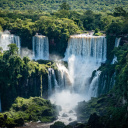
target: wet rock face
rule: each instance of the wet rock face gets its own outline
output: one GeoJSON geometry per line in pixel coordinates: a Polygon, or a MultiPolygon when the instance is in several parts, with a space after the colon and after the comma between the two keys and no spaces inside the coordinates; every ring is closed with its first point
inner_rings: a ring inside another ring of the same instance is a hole
{"type": "Polygon", "coordinates": [[[23,118],[18,118],[20,119],[16,119],[15,122],[18,126],[23,126],[24,122],[23,118]]]}
{"type": "Polygon", "coordinates": [[[70,109],[69,113],[73,113],[72,109],[71,111],[70,109]]]}
{"type": "Polygon", "coordinates": [[[66,125],[62,122],[59,121],[55,122],[52,126],[51,124],[50,128],[64,128],[65,126],[66,125]]]}
{"type": "Polygon", "coordinates": [[[99,116],[95,113],[93,114],[91,114],[87,124],[89,124],[87,125],[91,128],[104,128],[103,124],[100,123],[100,116],[99,116]]]}
{"type": "Polygon", "coordinates": [[[64,113],[63,113],[62,117],[68,117],[68,115],[64,113]]]}
{"type": "Polygon", "coordinates": [[[42,116],[52,116],[53,114],[51,110],[49,109],[47,109],[43,111],[42,116]]]}
{"type": "Polygon", "coordinates": [[[69,121],[72,121],[72,118],[69,118],[69,121]]]}
{"type": "Polygon", "coordinates": [[[23,118],[15,119],[9,118],[5,113],[4,115],[0,114],[0,127],[4,127],[11,128],[18,126],[23,126],[24,125],[24,121],[23,118]]]}
{"type": "Polygon", "coordinates": [[[122,47],[124,43],[125,45],[127,43],[128,45],[128,37],[122,37],[121,40],[120,44],[122,47]]]}

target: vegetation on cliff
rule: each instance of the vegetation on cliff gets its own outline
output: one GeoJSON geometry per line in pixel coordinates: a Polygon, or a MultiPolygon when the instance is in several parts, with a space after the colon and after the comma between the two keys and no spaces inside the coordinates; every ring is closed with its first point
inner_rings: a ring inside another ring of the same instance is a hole
{"type": "MultiPolygon", "coordinates": [[[[64,56],[64,53],[66,49],[69,36],[73,34],[82,33],[80,32],[85,32],[85,30],[96,30],[96,29],[104,31],[107,30],[107,34],[108,33],[114,34],[118,32],[118,35],[123,33],[127,33],[127,23],[127,17],[128,15],[124,8],[120,7],[115,8],[113,13],[95,13],[91,10],[87,10],[80,13],[74,10],[69,10],[70,6],[67,4],[60,4],[60,8],[58,11],[49,13],[47,12],[38,12],[31,10],[33,11],[10,11],[0,10],[0,30],[9,30],[12,34],[19,35],[21,39],[21,46],[24,47],[32,48],[31,41],[32,43],[32,36],[33,36],[37,33],[42,34],[48,36],[50,45],[50,53],[55,53],[64,56]],[[123,27],[121,27],[122,25],[123,23],[123,27]]],[[[96,35],[101,35],[101,33],[97,33],[96,35]]]]}
{"type": "MultiPolygon", "coordinates": [[[[106,31],[107,45],[108,50],[107,55],[107,62],[98,69],[102,71],[100,81],[100,85],[98,89],[98,92],[101,97],[97,98],[93,98],[88,102],[83,102],[79,103],[77,107],[78,119],[88,123],[85,126],[93,128],[94,124],[99,128],[106,127],[127,127],[128,117],[128,112],[127,108],[128,104],[128,48],[128,23],[127,19],[128,17],[128,13],[124,10],[128,7],[119,7],[115,8],[113,13],[95,13],[91,10],[89,10],[91,7],[91,2],[85,1],[89,4],[85,7],[88,11],[79,12],[71,10],[68,4],[61,5],[59,10],[55,12],[42,12],[44,5],[39,5],[39,9],[31,10],[41,1],[36,1],[30,0],[29,1],[19,0],[19,4],[16,4],[16,1],[1,0],[0,5],[3,10],[0,10],[0,31],[8,29],[12,33],[20,36],[21,38],[22,46],[31,48],[32,36],[37,33],[42,34],[48,36],[49,40],[50,48],[50,53],[56,53],[64,57],[64,53],[67,46],[68,39],[70,35],[85,32],[85,30],[95,30],[95,35],[100,35],[97,30],[101,30],[106,31]],[[115,43],[115,37],[122,37],[125,41],[121,44],[122,46],[113,50],[115,43]],[[114,72],[116,77],[115,82],[114,89],[110,85],[114,72]],[[111,66],[111,64],[114,54],[118,57],[118,62],[111,66]],[[105,88],[102,92],[100,89],[103,84],[102,82],[104,80],[106,81],[105,88]],[[25,7],[27,9],[24,11],[7,11],[7,9],[14,10],[20,9],[24,10],[25,7]],[[107,94],[102,96],[101,94],[107,94]],[[32,5],[30,9],[31,3],[32,5]],[[96,124],[94,123],[99,122],[96,124]]],[[[17,55],[17,48],[15,44],[10,44],[8,50],[2,53],[0,48],[0,91],[2,107],[2,111],[10,110],[3,115],[0,114],[0,121],[4,122],[0,125],[4,127],[7,126],[8,127],[17,126],[18,124],[22,125],[24,121],[28,121],[32,120],[34,121],[41,120],[42,122],[46,122],[53,121],[56,116],[55,107],[50,102],[40,98],[31,98],[29,99],[17,98],[18,96],[26,98],[38,96],[38,97],[47,96],[48,82],[48,68],[52,67],[52,68],[56,69],[56,65],[52,62],[46,61],[41,61],[35,62],[26,57],[22,58],[17,55]]],[[[62,122],[54,125],[61,125],[65,127],[62,122]]],[[[104,1],[100,1],[101,5],[104,3],[109,4],[104,1]]],[[[122,3],[127,5],[127,0],[122,3]]],[[[95,7],[100,8],[97,3],[95,7]]],[[[80,127],[85,127],[82,123],[80,127]]],[[[50,2],[54,4],[55,0],[50,2]]],[[[47,1],[43,2],[48,4],[47,1]]],[[[114,4],[111,0],[112,5],[114,4]]],[[[71,8],[74,6],[73,4],[71,8]]]]}
{"type": "MultiPolygon", "coordinates": [[[[101,86],[104,86],[106,89],[104,89],[108,92],[103,92],[107,95],[102,95],[98,98],[92,98],[90,101],[86,102],[80,102],[77,107],[76,109],[78,118],[80,120],[87,123],[87,127],[88,126],[92,128],[95,126],[96,128],[101,127],[101,128],[108,127],[113,127],[120,128],[127,127],[128,125],[128,112],[127,108],[128,104],[128,82],[127,84],[128,76],[128,63],[127,59],[128,55],[128,44],[124,42],[123,46],[119,46],[118,48],[115,48],[114,53],[117,56],[118,62],[112,65],[113,64],[106,64],[103,65],[98,69],[102,71],[102,75],[105,74],[104,81],[106,81],[107,84],[105,86],[102,82],[101,86]],[[110,84],[107,82],[110,82],[112,77],[112,75],[115,71],[115,83],[113,88],[111,89],[107,89],[108,88],[110,84]],[[89,123],[90,118],[93,118],[91,123],[89,123]]],[[[125,41],[128,41],[128,38],[126,38],[125,41]]],[[[104,87],[98,87],[99,89],[104,87]]]]}
{"type": "Polygon", "coordinates": [[[9,111],[4,113],[0,114],[0,126],[3,127],[8,127],[21,126],[27,121],[40,121],[44,123],[46,122],[50,122],[54,121],[57,117],[57,115],[58,115],[56,110],[56,106],[51,104],[49,100],[46,100],[42,98],[36,97],[30,97],[29,99],[25,99],[20,97],[18,97],[12,105],[9,111]]]}
{"type": "Polygon", "coordinates": [[[48,68],[52,67],[53,68],[55,69],[56,68],[55,64],[50,62],[39,64],[38,62],[30,61],[30,59],[26,57],[23,58],[23,59],[19,56],[17,54],[17,49],[18,49],[15,44],[10,44],[9,46],[9,50],[5,51],[4,53],[0,52],[0,91],[2,107],[2,111],[4,111],[10,108],[11,105],[14,101],[17,96],[28,98],[31,96],[42,96],[42,94],[46,96],[47,95],[48,81],[48,68]]]}

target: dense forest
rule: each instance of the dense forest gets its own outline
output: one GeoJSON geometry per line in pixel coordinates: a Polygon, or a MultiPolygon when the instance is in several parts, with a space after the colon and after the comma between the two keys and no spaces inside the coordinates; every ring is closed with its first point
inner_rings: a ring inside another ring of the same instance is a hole
{"type": "MultiPolygon", "coordinates": [[[[100,76],[100,81],[105,81],[106,81],[106,91],[102,93],[98,90],[99,95],[96,99],[92,97],[90,101],[86,102],[79,102],[75,109],[78,121],[83,123],[75,123],[68,126],[61,122],[58,122],[52,125],[51,128],[70,128],[74,127],[79,128],[126,128],[128,125],[128,6],[128,0],[90,0],[92,1],[86,0],[67,0],[67,2],[63,2],[63,0],[13,0],[0,0],[0,32],[7,30],[12,34],[20,36],[21,40],[21,47],[27,47],[32,50],[32,37],[36,34],[48,36],[49,42],[49,50],[50,54],[55,54],[63,58],[67,47],[70,35],[86,33],[86,34],[93,31],[95,36],[105,35],[107,40],[107,58],[106,62],[101,64],[101,66],[96,70],[102,72],[100,76]],[[114,72],[116,74],[114,86],[110,91],[109,85],[114,72]],[[120,46],[118,48],[114,48],[116,38],[121,38],[120,46]],[[117,56],[117,62],[112,65],[113,56],[117,56]]],[[[14,44],[9,44],[9,49],[3,52],[0,46],[0,94],[3,113],[0,114],[0,127],[9,127],[22,126],[26,122],[33,121],[50,122],[56,120],[61,107],[54,105],[48,100],[42,99],[48,97],[48,82],[49,68],[56,72],[52,74],[57,74],[59,70],[55,61],[47,60],[38,60],[40,61],[31,60],[27,57],[21,58],[18,52],[18,47],[14,44]]],[[[91,79],[93,78],[96,71],[93,71],[91,79]]],[[[63,62],[67,68],[67,62],[63,62]]],[[[100,82],[99,87],[104,83],[100,82]]],[[[59,80],[57,77],[57,83],[59,80]]]]}
{"type": "MultiPolygon", "coordinates": [[[[33,0],[2,0],[0,2],[0,9],[9,10],[28,10],[32,11],[35,10],[39,12],[42,11],[54,12],[54,11],[59,9],[59,5],[66,0],[64,0],[33,0]]],[[[82,11],[89,10],[106,12],[110,12],[114,11],[114,8],[119,6],[125,8],[123,9],[128,10],[127,3],[128,5],[128,1],[126,0],[95,0],[67,0],[65,1],[71,6],[70,9],[75,10],[80,12],[82,11]]]]}
{"type": "Polygon", "coordinates": [[[118,35],[127,33],[128,29],[127,30],[128,24],[127,26],[128,22],[127,19],[128,15],[125,9],[121,7],[119,7],[115,8],[113,13],[96,13],[90,10],[85,11],[80,13],[76,11],[70,10],[69,11],[70,6],[66,3],[61,5],[59,10],[53,13],[43,12],[38,13],[37,11],[32,12],[28,10],[29,11],[15,11],[13,12],[0,10],[0,29],[3,30],[10,30],[11,33],[17,35],[21,37],[22,47],[27,47],[31,49],[32,48],[31,41],[32,43],[32,39],[31,37],[35,35],[37,32],[42,34],[48,36],[51,45],[50,46],[50,53],[55,52],[56,52],[62,56],[64,56],[65,48],[66,50],[67,45],[66,43],[70,35],[78,33],[82,33],[86,31],[93,30],[97,29],[98,30],[110,32],[113,34],[117,34],[118,35]],[[57,45],[58,47],[54,46],[57,45]]]}

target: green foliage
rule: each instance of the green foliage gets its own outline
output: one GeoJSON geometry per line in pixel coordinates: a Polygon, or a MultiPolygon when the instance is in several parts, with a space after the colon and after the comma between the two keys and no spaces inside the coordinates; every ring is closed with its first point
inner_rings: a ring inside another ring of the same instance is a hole
{"type": "Polygon", "coordinates": [[[62,122],[59,121],[55,122],[52,126],[51,124],[50,128],[65,128],[65,124],[62,122]]]}
{"type": "Polygon", "coordinates": [[[102,36],[104,34],[100,32],[99,33],[99,29],[97,27],[94,32],[94,35],[97,36],[102,36]]]}
{"type": "MultiPolygon", "coordinates": [[[[85,122],[88,122],[88,120],[91,114],[96,113],[97,113],[98,116],[99,114],[99,124],[102,124],[105,128],[105,126],[108,127],[112,128],[114,127],[119,128],[126,127],[127,125],[127,123],[128,117],[126,113],[127,113],[127,105],[122,105],[120,101],[120,104],[118,100],[117,100],[115,95],[113,94],[109,94],[111,95],[104,96],[97,98],[93,98],[88,102],[80,102],[78,105],[76,111],[77,109],[78,120],[85,122]]],[[[92,125],[94,124],[89,124],[92,125]]]]}
{"type": "Polygon", "coordinates": [[[60,6],[60,10],[70,10],[70,7],[68,3],[67,2],[63,2],[60,6]]]}
{"type": "MultiPolygon", "coordinates": [[[[8,118],[6,114],[0,114],[0,126],[3,127],[15,127],[17,125],[19,124],[16,124],[14,120],[12,118],[8,118]]],[[[23,125],[22,123],[21,125],[23,125]]]]}
{"type": "Polygon", "coordinates": [[[11,55],[17,54],[18,50],[17,46],[15,45],[17,44],[10,44],[8,45],[10,54],[11,55]]]}
{"type": "MultiPolygon", "coordinates": [[[[76,11],[62,9],[55,12],[49,13],[33,11],[32,13],[29,9],[29,11],[12,11],[14,12],[9,11],[5,11],[1,10],[0,13],[0,24],[4,31],[5,30],[10,30],[11,32],[12,33],[17,35],[20,36],[22,44],[21,43],[22,47],[27,47],[31,49],[32,48],[31,41],[32,43],[32,38],[36,33],[40,33],[44,35],[48,36],[50,45],[50,53],[59,54],[60,56],[64,56],[64,53],[67,46],[67,42],[70,35],[83,32],[83,31],[88,30],[93,30],[97,29],[102,30],[107,30],[107,34],[110,33],[114,34],[117,30],[119,34],[123,31],[125,32],[123,33],[127,33],[127,15],[120,16],[116,16],[116,18],[113,13],[108,14],[102,13],[95,13],[91,10],[88,10],[80,13],[75,10],[76,11]],[[122,24],[125,24],[123,28],[122,24]]],[[[97,35],[97,36],[102,34],[99,33],[95,34],[97,35]]]]}
{"type": "Polygon", "coordinates": [[[126,16],[127,14],[125,10],[121,7],[116,7],[114,12],[114,16],[126,16]]]}
{"type": "MultiPolygon", "coordinates": [[[[34,9],[35,10],[39,12],[44,11],[49,11],[49,12],[53,11],[58,10],[60,5],[64,3],[64,1],[62,0],[31,0],[12,0],[14,1],[6,0],[1,0],[0,3],[0,9],[9,10],[28,10],[29,13],[32,13],[34,9]]],[[[111,11],[109,12],[114,11],[114,8],[119,6],[119,5],[127,10],[128,10],[127,3],[128,5],[128,1],[126,0],[113,0],[115,1],[107,0],[90,0],[92,1],[86,0],[66,0],[66,1],[71,7],[71,9],[79,11],[85,10],[89,10],[90,9],[94,11],[111,11]]]]}
{"type": "Polygon", "coordinates": [[[3,29],[1,25],[0,26],[0,32],[4,30],[3,29]]]}
{"type": "Polygon", "coordinates": [[[118,47],[120,48],[116,49],[116,54],[118,58],[118,62],[116,66],[117,77],[116,78],[116,85],[115,87],[117,95],[118,95],[123,99],[124,97],[124,101],[127,102],[128,96],[127,92],[128,84],[127,79],[128,81],[128,74],[127,76],[128,72],[128,60],[127,62],[128,56],[128,45],[126,44],[122,47],[118,47]]]}
{"type": "Polygon", "coordinates": [[[121,34],[121,24],[119,23],[112,23],[108,28],[106,32],[108,33],[106,34],[117,35],[121,34]]]}
{"type": "Polygon", "coordinates": [[[98,70],[102,71],[101,72],[99,79],[98,88],[97,96],[98,95],[99,96],[105,94],[106,94],[112,89],[114,85],[115,75],[115,64],[103,64],[98,70]]]}
{"type": "Polygon", "coordinates": [[[46,100],[42,98],[36,97],[34,98],[32,97],[28,99],[23,99],[25,98],[17,97],[15,101],[13,105],[12,103],[12,106],[9,111],[1,114],[0,116],[0,120],[1,124],[0,126],[5,126],[3,127],[7,126],[8,128],[8,126],[12,127],[17,126],[22,126],[24,123],[24,121],[37,121],[39,120],[44,123],[46,122],[50,122],[56,119],[57,115],[56,108],[56,106],[51,104],[50,101],[46,100]],[[4,119],[6,118],[2,116],[5,115],[7,116],[7,119],[4,119]]]}
{"type": "Polygon", "coordinates": [[[67,45],[67,41],[70,35],[78,32],[79,30],[78,26],[74,23],[75,22],[71,20],[66,18],[58,19],[54,19],[51,17],[42,16],[36,23],[36,24],[39,28],[39,33],[41,33],[48,36],[49,37],[50,45],[50,52],[53,52],[58,51],[58,54],[63,55],[66,49],[67,45]]]}
{"type": "Polygon", "coordinates": [[[14,54],[17,49],[17,48],[14,44],[10,44],[10,49],[4,52],[5,53],[0,52],[0,94],[2,95],[1,100],[2,106],[2,110],[4,111],[10,108],[10,107],[14,101],[17,96],[22,96],[20,97],[28,98],[31,96],[41,96],[41,94],[47,96],[46,91],[47,93],[48,79],[48,69],[49,67],[56,68],[55,64],[47,62],[45,63],[39,64],[38,62],[30,61],[29,58],[25,57],[22,59],[16,54],[14,54]]]}
{"type": "MultiPolygon", "coordinates": [[[[91,100],[87,102],[84,101],[79,103],[78,104],[77,108],[76,108],[78,120],[85,122],[88,122],[87,125],[88,126],[92,126],[95,124],[89,124],[88,120],[89,119],[91,114],[95,113],[97,114],[99,119],[98,118],[99,125],[100,123],[103,127],[114,128],[120,128],[127,127],[128,125],[128,113],[127,109],[128,105],[128,61],[128,44],[126,43],[128,40],[128,38],[126,37],[122,37],[121,42],[121,46],[118,46],[120,47],[114,49],[113,54],[115,54],[117,56],[118,62],[114,63],[116,64],[111,64],[111,63],[110,59],[106,64],[102,64],[102,66],[97,70],[101,70],[102,71],[100,75],[99,82],[99,86],[98,93],[100,93],[101,89],[100,91],[101,87],[103,89],[101,94],[105,94],[106,93],[106,95],[101,95],[100,97],[96,98],[91,98],[91,100]],[[115,74],[115,83],[113,88],[111,88],[111,79],[113,74],[115,74]],[[109,92],[107,92],[103,92],[104,90],[109,92]],[[104,85],[104,89],[103,87],[104,85]]],[[[112,51],[111,48],[115,40],[115,37],[111,36],[113,37],[107,36],[109,49],[108,50],[112,51]]],[[[93,118],[93,122],[94,121],[98,119],[93,118]]],[[[111,55],[107,54],[110,56],[113,56],[111,55]]]]}
{"type": "Polygon", "coordinates": [[[96,33],[93,35],[98,36],[102,36],[103,34],[99,32],[100,33],[96,33]]]}
{"type": "Polygon", "coordinates": [[[94,33],[98,33],[99,29],[97,28],[96,28],[94,33]]]}

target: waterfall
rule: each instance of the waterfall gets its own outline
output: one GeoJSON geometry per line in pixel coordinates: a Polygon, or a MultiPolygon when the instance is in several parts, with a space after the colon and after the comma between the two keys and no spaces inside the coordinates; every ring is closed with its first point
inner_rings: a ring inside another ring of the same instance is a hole
{"type": "Polygon", "coordinates": [[[54,69],[50,68],[48,70],[48,96],[52,96],[50,95],[54,93],[53,92],[55,93],[59,91],[63,91],[64,89],[68,89],[70,88],[72,83],[71,82],[71,81],[68,70],[65,66],[60,63],[57,63],[58,70],[56,75],[54,69]],[[57,74],[58,79],[57,81],[56,76],[57,74]]]}
{"type": "Polygon", "coordinates": [[[57,63],[58,71],[57,75],[58,77],[58,85],[60,90],[66,89],[70,89],[68,88],[72,85],[72,81],[70,76],[69,73],[68,69],[63,65],[61,63],[57,63]]]}
{"type": "Polygon", "coordinates": [[[46,60],[50,59],[49,58],[49,46],[48,37],[40,35],[35,35],[32,40],[33,46],[34,59],[37,60],[41,59],[46,60]]]}
{"type": "MultiPolygon", "coordinates": [[[[117,47],[121,44],[120,43],[121,38],[116,38],[115,41],[115,47],[117,47]]],[[[117,62],[117,58],[114,54],[114,57],[111,63],[111,64],[115,64],[113,63],[117,62]]]]}
{"type": "Polygon", "coordinates": [[[48,96],[51,96],[53,93],[53,89],[57,88],[58,86],[55,74],[54,70],[51,68],[49,68],[48,71],[48,96]]]}
{"type": "Polygon", "coordinates": [[[95,36],[77,35],[73,35],[75,36],[71,36],[68,42],[68,46],[65,53],[65,57],[66,58],[62,59],[68,62],[68,68],[61,64],[57,64],[58,70],[57,74],[54,73],[56,79],[54,81],[58,82],[56,87],[51,81],[51,75],[50,77],[48,73],[49,81],[49,91],[55,90],[53,94],[52,94],[50,98],[51,102],[61,106],[62,110],[59,114],[58,120],[61,121],[65,122],[65,125],[69,123],[76,120],[75,113],[73,109],[74,106],[79,102],[84,100],[87,101],[92,97],[96,97],[98,95],[98,91],[99,81],[101,73],[100,71],[96,71],[93,77],[92,76],[93,71],[98,69],[101,65],[102,62],[103,64],[106,60],[106,55],[107,49],[106,38],[103,36],[95,36]],[[73,115],[68,111],[73,111],[73,115]],[[67,117],[63,117],[66,113],[67,117]],[[70,120],[71,117],[71,121],[70,120]]]}
{"type": "Polygon", "coordinates": [[[100,75],[97,75],[97,77],[94,77],[94,80],[90,81],[91,77],[93,71],[99,68],[100,65],[106,61],[106,56],[107,48],[106,39],[104,36],[100,36],[96,37],[96,36],[74,35],[76,36],[71,36],[68,43],[68,47],[65,54],[65,59],[69,60],[68,61],[68,67],[70,75],[71,76],[73,80],[73,84],[72,84],[74,91],[80,94],[83,94],[87,99],[91,99],[89,98],[96,96],[97,90],[97,86],[93,84],[97,84],[98,76],[100,75]]]}
{"type": "Polygon", "coordinates": [[[98,95],[98,90],[99,80],[101,72],[102,71],[96,71],[95,75],[91,82],[88,92],[89,97],[97,97],[98,95]]]}
{"type": "Polygon", "coordinates": [[[92,60],[96,62],[97,63],[105,62],[106,60],[106,52],[107,48],[106,43],[106,38],[103,36],[87,36],[83,35],[79,36],[80,35],[76,36],[78,35],[74,36],[71,36],[68,42],[68,47],[65,54],[65,59],[67,59],[72,55],[74,55],[78,57],[82,57],[82,60],[88,61],[92,60]]]}
{"type": "Polygon", "coordinates": [[[20,37],[12,34],[6,33],[1,33],[0,36],[0,47],[2,47],[3,51],[8,50],[8,45],[12,43],[15,43],[17,45],[19,53],[20,53],[21,44],[20,41],[20,37]]]}

